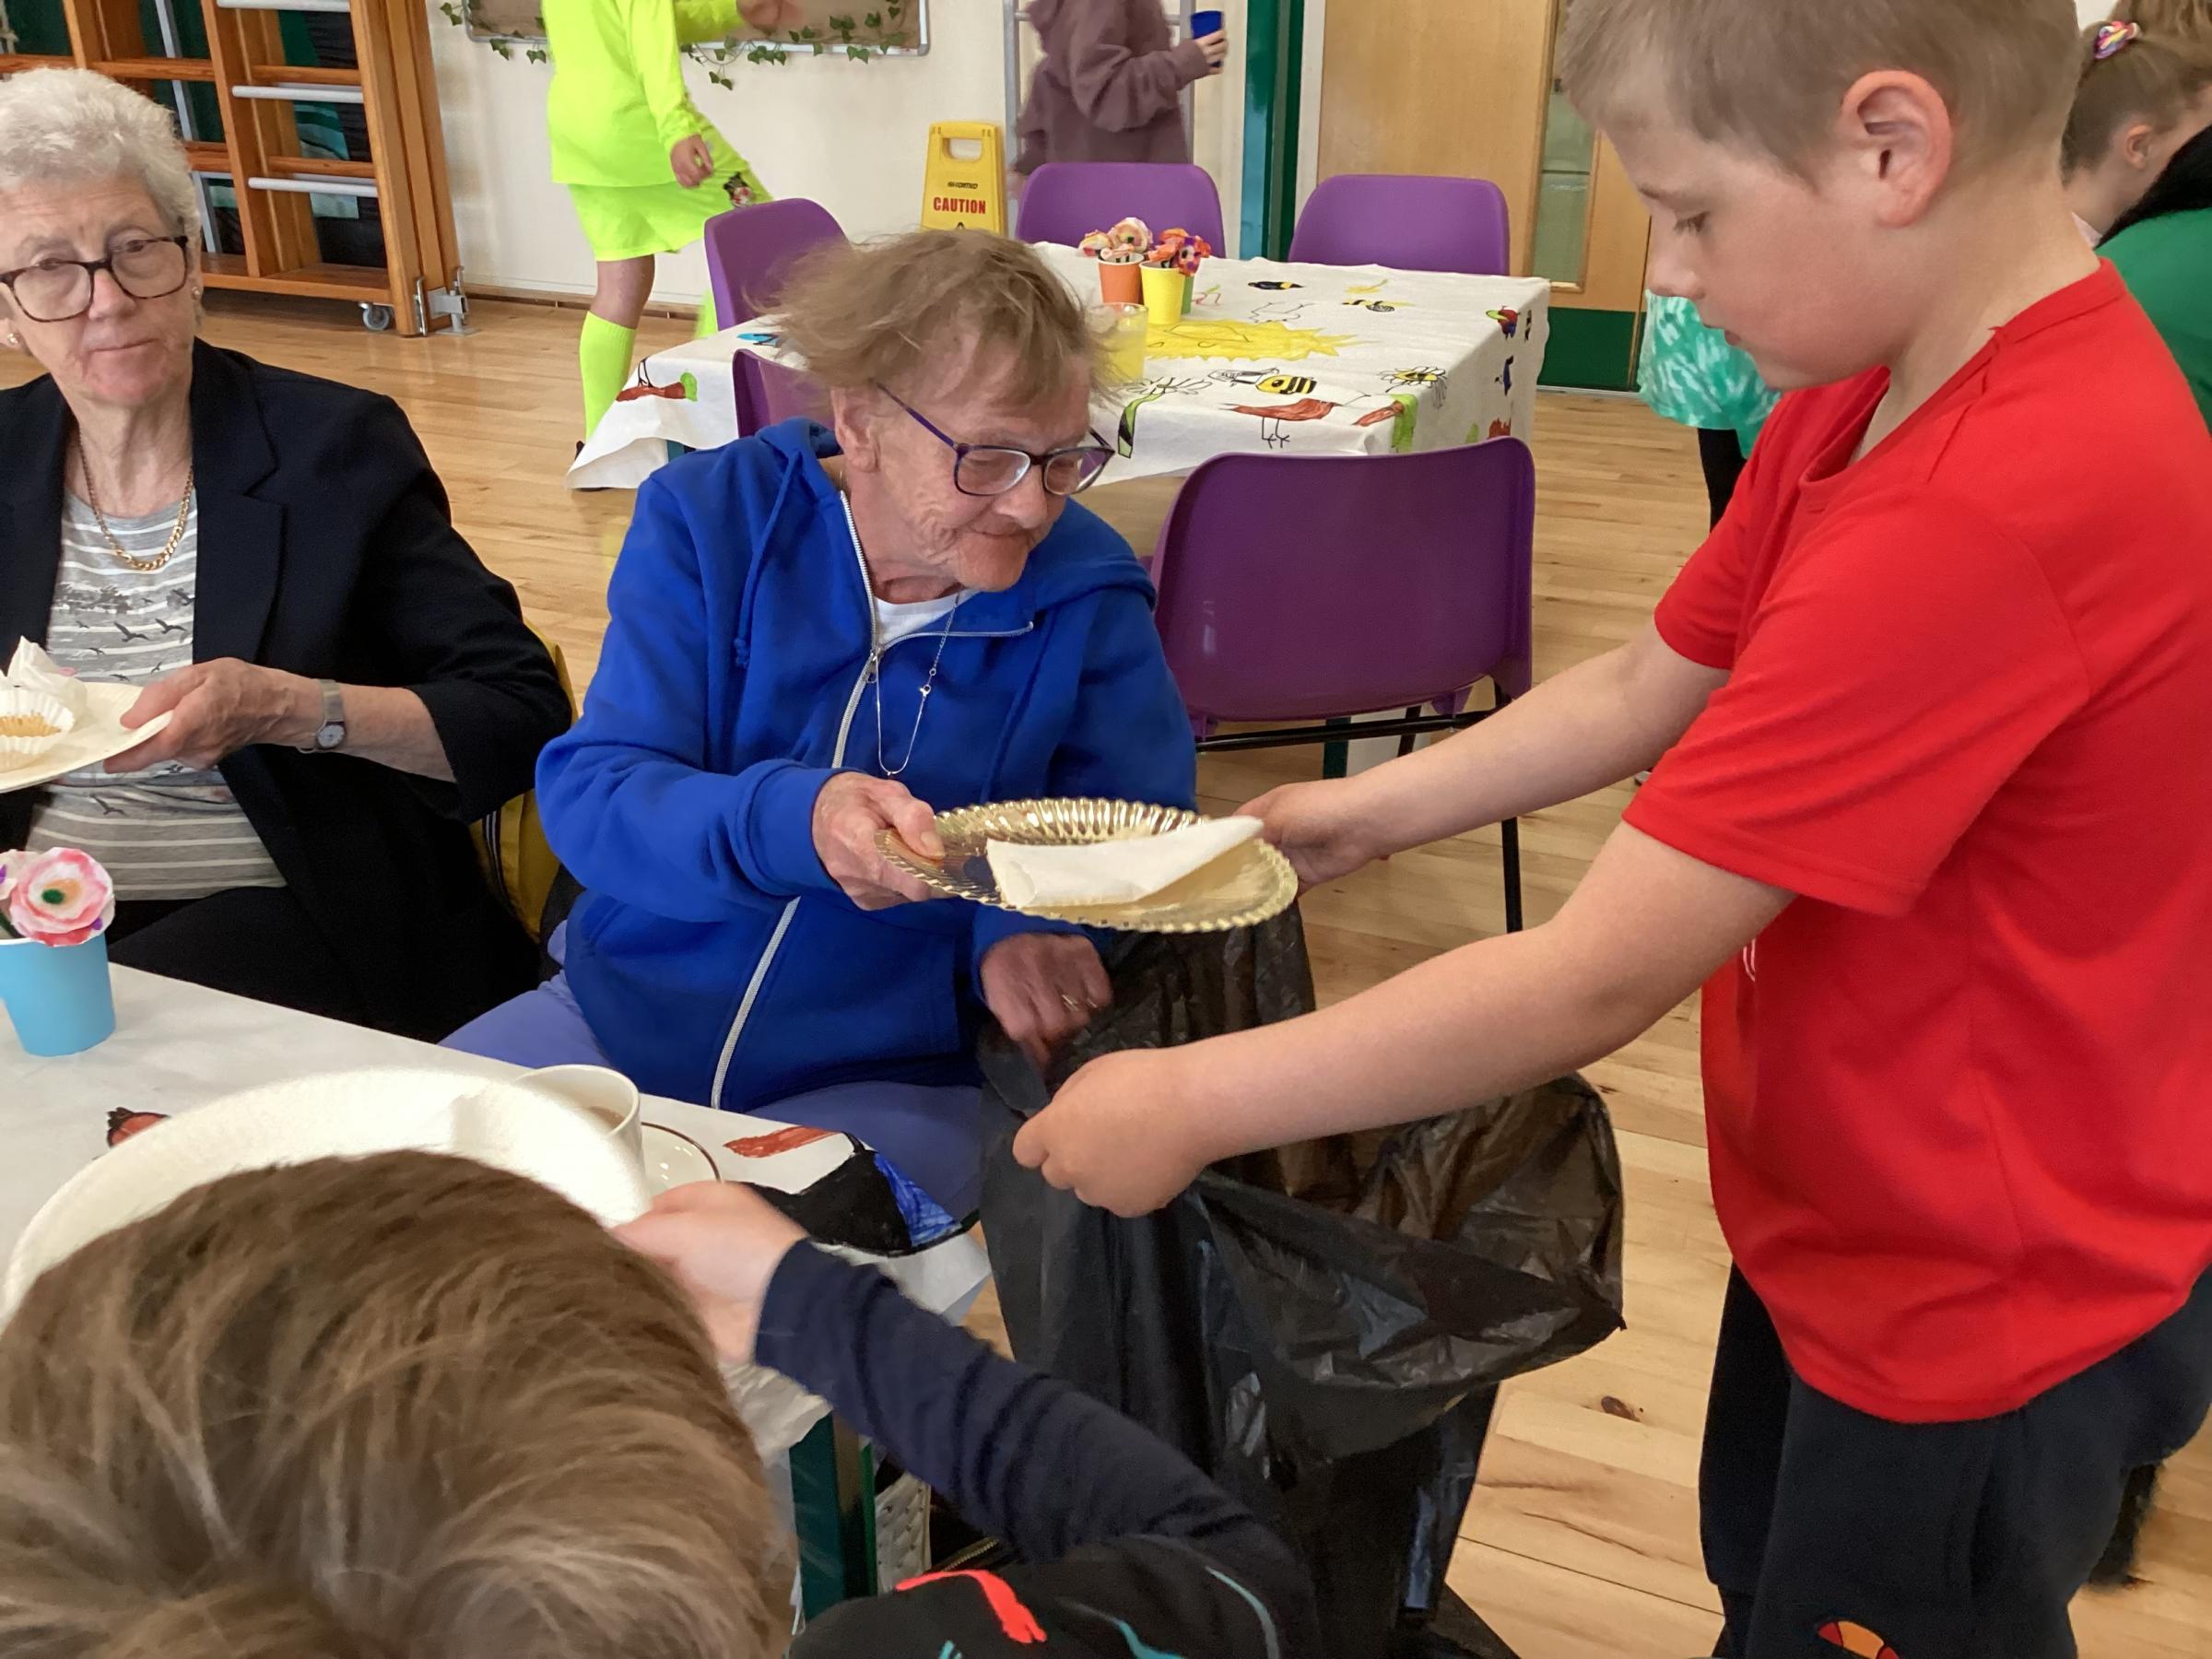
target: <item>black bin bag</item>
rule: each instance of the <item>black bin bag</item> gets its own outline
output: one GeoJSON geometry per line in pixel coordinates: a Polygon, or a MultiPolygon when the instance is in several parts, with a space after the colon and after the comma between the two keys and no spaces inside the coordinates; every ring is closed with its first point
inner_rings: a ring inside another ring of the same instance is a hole
{"type": "Polygon", "coordinates": [[[1446,1635],[1444,1575],[1472,1488],[1494,1391],[1503,1380],[1583,1351],[1621,1326],[1622,1183],[1608,1117],[1595,1091],[1573,1077],[1403,1129],[1333,1137],[1218,1165],[1165,1211],[1132,1222],[1088,1206],[1013,1161],[1011,1135],[1081,1063],[1110,1051],[1174,1045],[1297,1016],[1314,1006],[1301,925],[1295,910],[1264,927],[1212,935],[1125,937],[1108,953],[1115,1000],[1044,1074],[994,1030],[980,1046],[987,1095],[1004,1115],[986,1171],[982,1217],[1006,1327],[1018,1358],[1082,1388],[1176,1445],[1285,1535],[1311,1567],[1332,1656],[1502,1653],[1474,1620],[1470,1646],[1446,1635]]]}

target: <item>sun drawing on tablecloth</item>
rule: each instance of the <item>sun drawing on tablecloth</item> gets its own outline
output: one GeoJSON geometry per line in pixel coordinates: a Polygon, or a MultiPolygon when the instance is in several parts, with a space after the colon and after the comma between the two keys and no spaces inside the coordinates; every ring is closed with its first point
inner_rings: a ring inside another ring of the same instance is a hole
{"type": "Polygon", "coordinates": [[[1315,356],[1336,357],[1345,347],[1364,343],[1357,336],[1329,334],[1320,330],[1292,328],[1279,322],[1248,322],[1221,318],[1190,318],[1167,328],[1155,326],[1149,331],[1147,348],[1148,358],[1182,359],[1213,359],[1277,362],[1303,360],[1315,356]]]}

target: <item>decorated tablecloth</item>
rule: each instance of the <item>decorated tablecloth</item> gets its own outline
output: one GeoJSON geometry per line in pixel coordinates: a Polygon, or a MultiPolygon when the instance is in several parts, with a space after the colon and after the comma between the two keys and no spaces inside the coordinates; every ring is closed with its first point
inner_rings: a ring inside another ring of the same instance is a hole
{"type": "MultiPolygon", "coordinates": [[[[135,1114],[176,1114],[243,1089],[316,1073],[375,1066],[429,1066],[504,1078],[520,1075],[512,1065],[252,1001],[120,966],[112,971],[118,1030],[93,1050],[58,1059],[27,1056],[0,1018],[0,1264],[36,1212],[67,1180],[135,1126],[135,1114]]],[[[807,1188],[850,1154],[848,1139],[648,1095],[642,1106],[645,1121],[680,1133],[710,1156],[721,1177],[787,1191],[807,1188]]],[[[989,1275],[985,1253],[974,1237],[964,1234],[884,1267],[921,1304],[958,1318],[989,1275]]],[[[793,1443],[826,1408],[787,1383],[773,1394],[755,1384],[755,1398],[739,1401],[758,1434],[773,1448],[793,1443]]]]}
{"type": "MultiPolygon", "coordinates": [[[[1216,259],[1201,268],[1191,313],[1177,325],[1149,329],[1144,377],[1105,416],[1117,453],[1106,481],[1184,472],[1215,456],[1229,453],[1358,454],[1438,449],[1507,435],[1531,439],[1535,390],[1549,334],[1549,284],[1547,280],[1216,259]]],[[[570,471],[573,488],[633,488],[666,460],[668,444],[712,448],[735,439],[732,357],[744,350],[802,368],[768,317],[653,355],[641,366],[640,383],[610,410],[570,471]]],[[[1069,248],[1043,244],[1038,250],[1088,302],[1099,297],[1097,266],[1069,248]]]]}

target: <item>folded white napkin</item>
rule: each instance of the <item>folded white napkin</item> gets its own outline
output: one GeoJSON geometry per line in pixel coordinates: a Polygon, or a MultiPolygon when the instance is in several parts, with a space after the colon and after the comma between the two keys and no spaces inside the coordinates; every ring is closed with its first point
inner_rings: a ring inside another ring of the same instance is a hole
{"type": "Polygon", "coordinates": [[[1264,826],[1257,818],[1235,817],[1205,822],[1157,836],[1079,845],[1029,845],[992,840],[985,852],[998,889],[1007,902],[1020,909],[1062,909],[1083,905],[1125,903],[1146,900],[1261,834],[1264,826]]]}
{"type": "Polygon", "coordinates": [[[82,683],[76,677],[62,670],[42,648],[28,640],[19,641],[5,676],[0,676],[0,686],[43,693],[57,700],[69,713],[80,720],[86,717],[87,700],[82,683]]]}

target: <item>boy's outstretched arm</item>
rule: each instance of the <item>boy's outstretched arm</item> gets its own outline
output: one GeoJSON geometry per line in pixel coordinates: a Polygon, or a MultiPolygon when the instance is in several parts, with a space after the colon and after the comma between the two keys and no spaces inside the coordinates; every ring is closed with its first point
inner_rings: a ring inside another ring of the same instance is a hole
{"type": "Polygon", "coordinates": [[[1625,825],[1611,837],[1582,884],[1553,921],[1528,932],[1483,940],[1431,960],[1352,999],[1299,1019],[1167,1051],[1127,1051],[1086,1065],[1016,1138],[1016,1157],[1089,1203],[1127,1216],[1149,1212],[1174,1198],[1212,1161],[1333,1133],[1426,1119],[1554,1077],[1608,1053],[1647,1029],[1764,928],[1794,895],[1708,865],[1625,825]]]}
{"type": "Polygon", "coordinates": [[[1728,675],[1682,657],[1647,623],[1630,641],[1542,683],[1505,711],[1441,743],[1348,780],[1288,786],[1258,799],[1246,809],[1266,821],[1269,839],[1286,853],[1309,888],[1339,878],[1371,861],[1579,797],[1650,767],[1687,729],[1728,675]]]}

